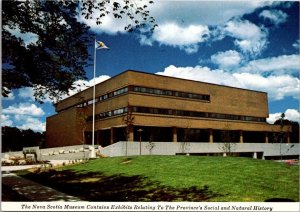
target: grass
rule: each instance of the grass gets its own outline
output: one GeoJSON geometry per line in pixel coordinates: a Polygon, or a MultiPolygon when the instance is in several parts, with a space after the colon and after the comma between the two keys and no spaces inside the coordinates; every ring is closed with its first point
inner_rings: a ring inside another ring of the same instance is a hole
{"type": "Polygon", "coordinates": [[[62,191],[89,201],[204,201],[211,202],[215,201],[220,202],[261,202],[273,198],[285,198],[299,201],[299,166],[293,166],[272,161],[257,160],[248,158],[226,157],[171,156],[136,156],[132,157],[119,157],[98,159],[90,161],[84,164],[76,165],[34,174],[28,174],[25,176],[62,191]]]}

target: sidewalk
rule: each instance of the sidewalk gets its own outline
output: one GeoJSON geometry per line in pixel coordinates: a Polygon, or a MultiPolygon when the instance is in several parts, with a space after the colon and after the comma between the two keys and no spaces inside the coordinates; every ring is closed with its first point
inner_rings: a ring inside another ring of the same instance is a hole
{"type": "Polygon", "coordinates": [[[22,196],[26,197],[29,201],[41,201],[39,202],[46,201],[68,201],[72,202],[83,201],[77,197],[71,196],[40,184],[24,178],[12,173],[7,173],[9,174],[2,174],[2,184],[8,186],[22,196]]]}

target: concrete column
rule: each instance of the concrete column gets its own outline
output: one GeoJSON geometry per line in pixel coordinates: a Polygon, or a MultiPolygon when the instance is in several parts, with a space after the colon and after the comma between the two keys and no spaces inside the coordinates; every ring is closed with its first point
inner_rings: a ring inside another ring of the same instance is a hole
{"type": "Polygon", "coordinates": [[[129,128],[129,136],[128,141],[134,141],[134,135],[133,126],[129,128]]]}
{"type": "Polygon", "coordinates": [[[173,142],[177,142],[177,128],[175,127],[174,126],[172,130],[173,134],[173,142]]]}
{"type": "Polygon", "coordinates": [[[253,154],[253,158],[256,159],[257,159],[257,153],[255,151],[253,154]]]}
{"type": "Polygon", "coordinates": [[[239,132],[240,139],[239,137],[239,143],[244,143],[243,140],[243,131],[241,129],[239,132]]]}
{"type": "Polygon", "coordinates": [[[112,127],[110,130],[110,144],[113,144],[115,139],[115,129],[112,127]]]}
{"type": "Polygon", "coordinates": [[[213,143],[213,129],[209,129],[209,143],[213,143]]]}
{"type": "Polygon", "coordinates": [[[287,143],[290,143],[290,134],[291,133],[287,132],[287,143]]]}
{"type": "Polygon", "coordinates": [[[265,143],[269,143],[269,141],[268,132],[265,132],[265,143]]]}

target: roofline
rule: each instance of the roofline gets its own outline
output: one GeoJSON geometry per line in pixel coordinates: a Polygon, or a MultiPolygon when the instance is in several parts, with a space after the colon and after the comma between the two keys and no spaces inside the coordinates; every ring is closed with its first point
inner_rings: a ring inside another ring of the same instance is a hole
{"type": "MultiPolygon", "coordinates": [[[[230,86],[217,84],[205,82],[195,80],[187,79],[176,77],[162,75],[151,73],[148,72],[135,70],[131,69],[128,69],[112,77],[97,84],[96,85],[100,84],[107,81],[112,80],[115,78],[128,72],[132,72],[144,74],[149,75],[162,77],[167,78],[176,79],[184,81],[188,81],[192,82],[205,84],[210,85],[225,87],[229,88],[242,90],[254,92],[260,93],[264,93],[268,95],[268,93],[267,92],[259,91],[248,89],[241,88],[230,86]]],[[[55,103],[53,104],[55,105],[59,102],[67,99],[73,97],[79,93],[87,90],[93,87],[90,87],[83,90],[66,98],[55,103]]]]}
{"type": "Polygon", "coordinates": [[[187,79],[176,77],[162,75],[150,73],[148,72],[133,70],[129,69],[125,71],[110,78],[111,79],[120,75],[127,72],[133,72],[145,74],[150,75],[158,76],[167,78],[178,79],[180,80],[193,82],[205,84],[217,86],[226,87],[236,89],[250,91],[259,93],[263,93],[268,94],[267,92],[254,90],[250,89],[240,88],[231,86],[223,85],[212,83],[200,81],[195,80],[187,79]]]}

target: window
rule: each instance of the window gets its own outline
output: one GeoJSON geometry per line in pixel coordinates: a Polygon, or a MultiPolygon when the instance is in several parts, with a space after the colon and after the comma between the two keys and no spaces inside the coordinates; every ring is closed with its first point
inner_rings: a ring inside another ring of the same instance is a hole
{"type": "Polygon", "coordinates": [[[199,94],[190,93],[175,91],[152,88],[149,88],[137,86],[134,86],[133,89],[133,91],[137,92],[153,94],[159,95],[170,96],[174,96],[178,97],[185,98],[195,99],[208,101],[210,100],[210,96],[209,95],[199,94]]]}
{"type": "Polygon", "coordinates": [[[113,111],[113,115],[119,115],[127,112],[127,108],[119,108],[121,109],[117,109],[113,111]]]}
{"type": "Polygon", "coordinates": [[[120,89],[113,92],[113,96],[115,96],[128,92],[128,87],[126,87],[121,89],[120,89]]]}
{"type": "Polygon", "coordinates": [[[158,108],[138,107],[135,106],[131,108],[133,108],[133,112],[154,114],[169,115],[181,116],[190,117],[209,118],[218,119],[237,120],[250,121],[260,122],[264,122],[267,120],[264,118],[258,117],[242,116],[226,114],[213,113],[201,112],[192,111],[178,110],[166,109],[158,108]]]}

